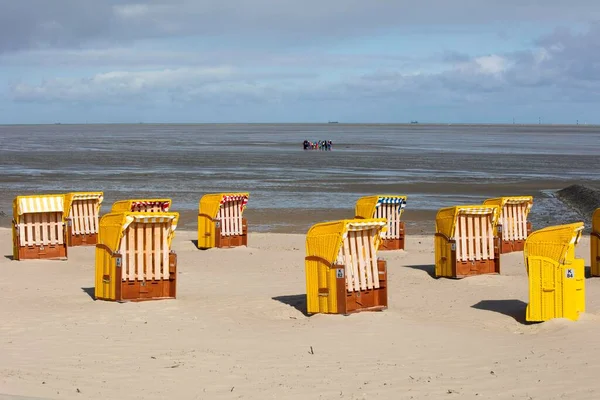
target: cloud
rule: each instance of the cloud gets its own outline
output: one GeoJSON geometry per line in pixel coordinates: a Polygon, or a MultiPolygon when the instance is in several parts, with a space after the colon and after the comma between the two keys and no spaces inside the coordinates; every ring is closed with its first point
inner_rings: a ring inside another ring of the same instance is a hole
{"type": "Polygon", "coordinates": [[[133,2],[125,0],[34,0],[23,1],[0,0],[0,53],[22,49],[73,48],[100,44],[112,46],[138,40],[174,37],[193,36],[200,42],[207,43],[214,39],[227,40],[232,47],[251,46],[257,48],[273,46],[295,46],[323,43],[330,40],[347,41],[353,38],[374,35],[392,30],[409,32],[419,29],[429,33],[450,29],[464,29],[466,25],[473,30],[481,30],[495,23],[544,22],[561,23],[582,22],[600,19],[600,8],[595,0],[579,0],[575,2],[560,0],[533,1],[507,0],[501,2],[494,0],[423,0],[417,3],[406,0],[327,0],[253,0],[156,0],[133,2]]]}
{"type": "Polygon", "coordinates": [[[284,90],[280,89],[282,81],[292,80],[296,83],[315,78],[313,74],[301,73],[276,73],[244,72],[228,66],[207,68],[186,68],[140,71],[115,71],[97,74],[87,78],[58,78],[45,80],[39,84],[18,83],[11,86],[10,93],[13,100],[19,102],[55,102],[109,104],[129,104],[133,101],[140,103],[172,101],[179,102],[202,101],[232,102],[237,103],[242,100],[247,101],[275,101],[284,90]]]}
{"type": "MultiPolygon", "coordinates": [[[[92,74],[85,78],[57,78],[34,82],[16,82],[8,89],[11,100],[19,102],[46,102],[130,104],[143,102],[214,103],[238,105],[255,103],[342,102],[362,101],[383,103],[406,102],[428,105],[520,104],[526,106],[542,102],[589,102],[600,101],[600,25],[592,25],[586,32],[558,29],[535,40],[536,47],[530,50],[476,55],[472,56],[456,52],[447,52],[420,58],[380,55],[348,55],[302,52],[215,51],[201,55],[177,50],[138,52],[128,59],[128,48],[97,50],[68,51],[66,56],[86,64],[111,59],[107,64],[130,63],[129,68],[112,69],[104,68],[105,72],[92,74]],[[174,65],[141,68],[145,61],[155,60],[155,64],[167,63],[171,57],[174,65]]],[[[120,10],[130,18],[147,15],[146,7],[137,6],[120,10]]],[[[47,52],[49,61],[56,58],[56,49],[17,53],[24,57],[47,52]]],[[[18,59],[16,54],[3,56],[5,61],[18,59]]]]}

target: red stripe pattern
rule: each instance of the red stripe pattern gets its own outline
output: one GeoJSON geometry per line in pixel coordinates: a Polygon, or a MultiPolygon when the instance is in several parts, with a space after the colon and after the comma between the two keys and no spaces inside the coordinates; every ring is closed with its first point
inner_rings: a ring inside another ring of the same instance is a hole
{"type": "Polygon", "coordinates": [[[244,209],[248,202],[248,196],[246,195],[223,195],[221,200],[220,203],[222,205],[227,202],[236,201],[241,201],[240,207],[240,211],[244,209]]]}
{"type": "Polygon", "coordinates": [[[170,207],[170,201],[140,201],[138,202],[133,202],[131,208],[131,212],[151,212],[155,208],[159,208],[163,212],[168,212],[170,207]]]}

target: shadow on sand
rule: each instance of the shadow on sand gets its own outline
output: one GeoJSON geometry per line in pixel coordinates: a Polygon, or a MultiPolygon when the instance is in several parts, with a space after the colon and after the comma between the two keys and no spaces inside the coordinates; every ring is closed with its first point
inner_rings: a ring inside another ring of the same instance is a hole
{"type": "Polygon", "coordinates": [[[285,304],[293,307],[299,311],[305,316],[309,317],[310,316],[307,312],[306,298],[306,294],[298,294],[296,295],[292,295],[280,296],[272,297],[272,300],[278,301],[285,304]]]}
{"type": "Polygon", "coordinates": [[[516,299],[505,299],[501,300],[483,300],[471,306],[472,308],[500,313],[511,317],[521,324],[528,325],[538,324],[535,322],[529,322],[525,320],[527,303],[516,299]]]}
{"type": "Polygon", "coordinates": [[[91,299],[95,301],[95,288],[93,287],[81,287],[82,291],[86,293],[91,299]]]}
{"type": "Polygon", "coordinates": [[[12,261],[14,260],[14,259],[13,255],[5,255],[4,257],[12,261]]]}
{"type": "Polygon", "coordinates": [[[407,265],[403,267],[405,267],[423,271],[425,272],[431,277],[435,279],[439,279],[435,276],[435,265],[429,264],[427,265],[407,265]]]}

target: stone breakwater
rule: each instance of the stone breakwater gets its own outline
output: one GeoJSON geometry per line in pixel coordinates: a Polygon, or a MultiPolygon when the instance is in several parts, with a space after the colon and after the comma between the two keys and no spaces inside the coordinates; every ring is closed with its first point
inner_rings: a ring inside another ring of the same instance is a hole
{"type": "Polygon", "coordinates": [[[600,208],[600,190],[598,189],[583,185],[578,184],[574,184],[556,192],[556,196],[559,200],[579,214],[586,225],[586,232],[591,226],[591,218],[595,209],[600,208]]]}

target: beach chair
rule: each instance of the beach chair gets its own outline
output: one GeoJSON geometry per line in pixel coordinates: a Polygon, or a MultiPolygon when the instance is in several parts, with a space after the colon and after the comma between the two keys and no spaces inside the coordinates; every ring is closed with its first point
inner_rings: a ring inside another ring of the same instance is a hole
{"type": "Polygon", "coordinates": [[[533,196],[514,196],[510,197],[503,197],[488,199],[484,201],[484,205],[498,205],[500,208],[500,214],[497,226],[497,230],[496,234],[501,238],[500,250],[501,254],[519,251],[523,250],[525,241],[533,228],[527,218],[533,204],[533,196]]]}
{"type": "Polygon", "coordinates": [[[592,229],[590,235],[590,247],[591,251],[590,268],[592,276],[600,276],[600,207],[593,212],[592,218],[592,229]]]}
{"type": "Polygon", "coordinates": [[[120,302],[176,298],[177,256],[171,249],[171,244],[179,217],[179,213],[169,212],[120,212],[105,214],[101,219],[95,258],[95,298],[120,302]]]}
{"type": "Polygon", "coordinates": [[[403,250],[405,247],[405,222],[400,220],[406,204],[406,196],[392,195],[377,195],[358,198],[355,208],[355,218],[385,218],[388,222],[387,229],[382,231],[380,250],[403,250]]]}
{"type": "Polygon", "coordinates": [[[548,227],[535,231],[528,237],[525,243],[524,256],[529,282],[529,304],[527,305],[526,316],[526,321],[545,321],[555,318],[567,318],[573,320],[578,320],[580,313],[585,312],[585,264],[583,259],[575,258],[575,246],[579,243],[584,226],[583,222],[548,227]]]}
{"type": "Polygon", "coordinates": [[[114,203],[113,204],[110,212],[169,212],[172,203],[171,199],[148,198],[146,199],[137,199],[121,200],[114,203]]]}
{"type": "Polygon", "coordinates": [[[64,213],[67,230],[67,242],[68,246],[93,245],[97,243],[97,237],[99,222],[100,207],[103,200],[103,192],[75,192],[65,194],[64,213]]]}
{"type": "Polygon", "coordinates": [[[198,248],[202,249],[247,246],[247,220],[243,216],[249,197],[249,193],[221,193],[217,194],[207,194],[202,197],[199,203],[198,226],[198,248]]]}
{"type": "Polygon", "coordinates": [[[497,223],[499,212],[499,207],[495,205],[463,205],[443,208],[438,211],[436,218],[435,249],[435,276],[440,277],[461,278],[472,275],[500,273],[500,266],[499,241],[495,233],[495,227],[497,223]]]}
{"type": "Polygon", "coordinates": [[[64,195],[46,195],[17,196],[13,202],[13,260],[36,259],[55,259],[67,257],[67,243],[64,219],[64,195]]]}
{"type": "Polygon", "coordinates": [[[387,219],[354,219],[320,223],[310,227],[306,237],[306,255],[305,259],[307,314],[322,313],[347,314],[362,311],[378,311],[386,309],[388,305],[386,261],[377,259],[377,253],[381,240],[380,233],[387,225],[387,219]]]}

